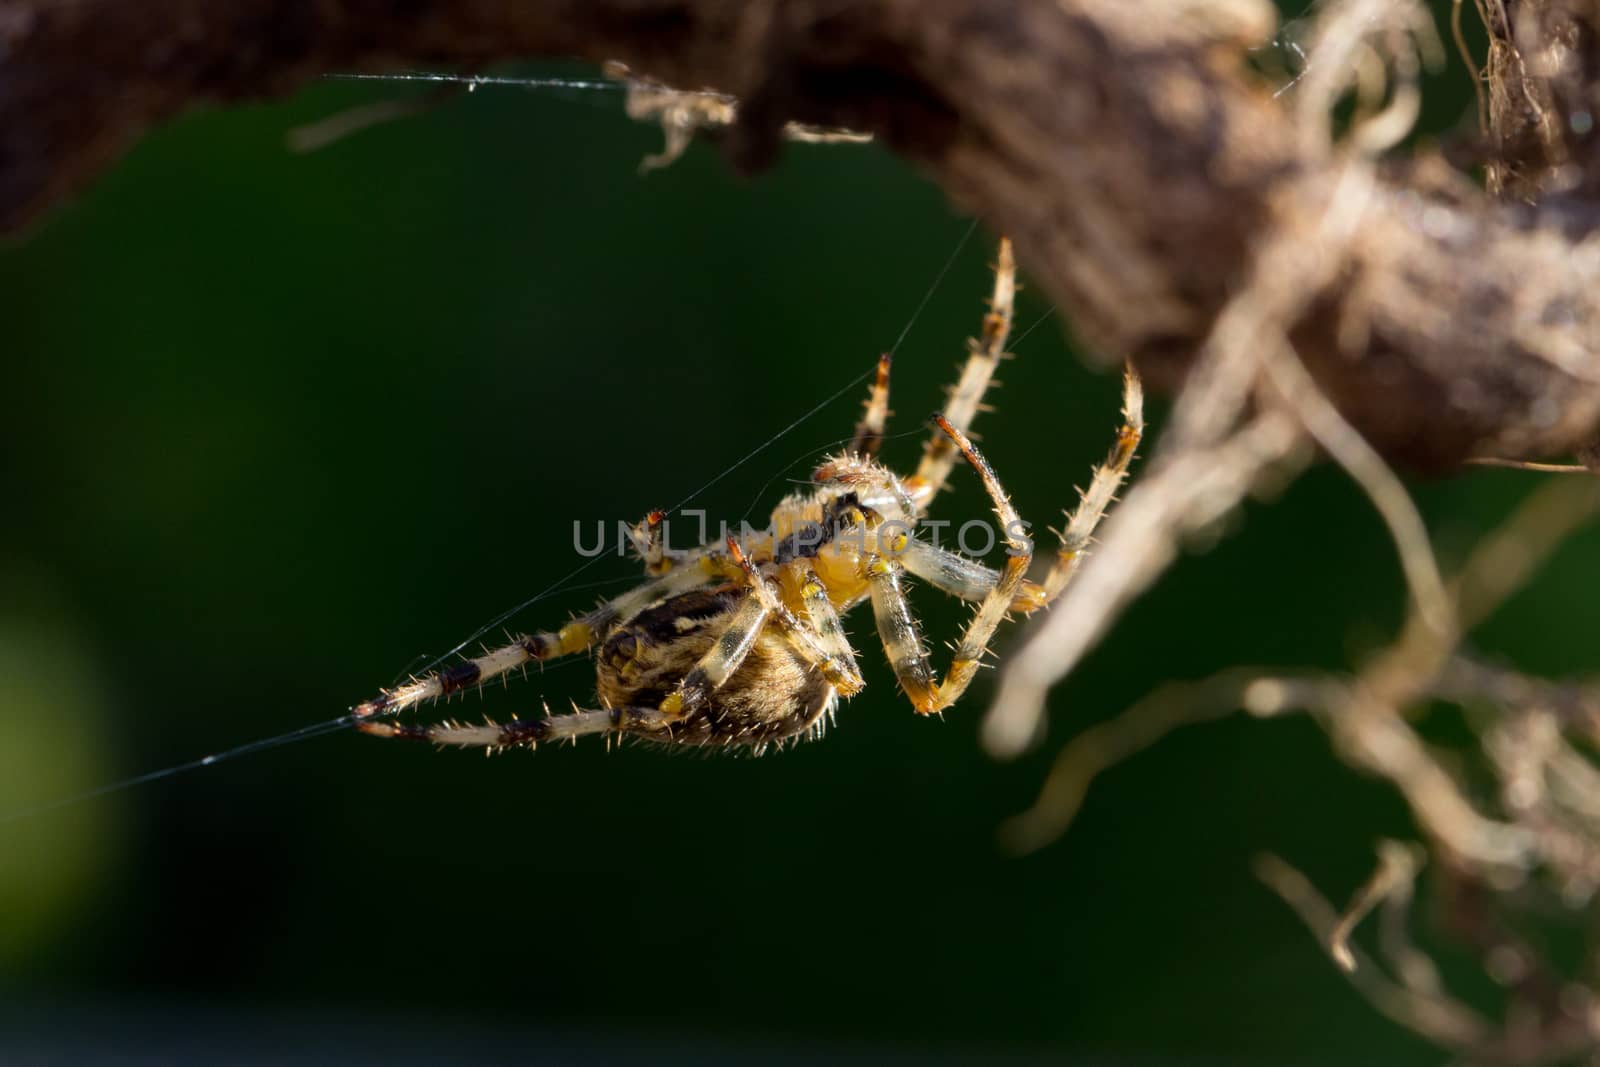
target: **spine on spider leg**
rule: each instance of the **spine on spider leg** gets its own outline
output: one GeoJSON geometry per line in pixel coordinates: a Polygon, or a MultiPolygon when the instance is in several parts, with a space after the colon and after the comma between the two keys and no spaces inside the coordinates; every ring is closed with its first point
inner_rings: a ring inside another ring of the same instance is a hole
{"type": "Polygon", "coordinates": [[[1045,595],[1049,600],[1058,595],[1074,577],[1092,541],[1094,531],[1126,478],[1144,431],[1142,382],[1130,365],[1124,374],[1123,423],[1104,464],[1095,469],[1088,489],[1083,492],[1078,506],[1070,515],[1068,524],[1061,534],[1061,544],[1056,560],[1044,582],[1045,595]]]}

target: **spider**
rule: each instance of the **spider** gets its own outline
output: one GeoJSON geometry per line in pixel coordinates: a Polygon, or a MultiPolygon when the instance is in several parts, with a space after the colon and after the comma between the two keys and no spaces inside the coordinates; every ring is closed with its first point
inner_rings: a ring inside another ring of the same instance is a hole
{"type": "Polygon", "coordinates": [[[636,736],[663,743],[754,747],[821,734],[839,700],[859,694],[865,684],[840,617],[870,601],[879,635],[900,687],[918,714],[937,713],[955,703],[970,685],[1001,622],[1013,611],[1029,614],[1051,603],[1075,575],[1095,528],[1127,473],[1143,431],[1141,384],[1130,368],[1124,375],[1123,426],[1064,530],[1053,565],[1040,581],[1027,578],[1034,547],[993,470],[967,434],[1001,358],[1012,324],[1015,270],[1010,242],[1000,240],[993,292],[979,338],[968,342],[969,357],[913,475],[902,478],[877,460],[887,418],[890,356],[883,356],[850,446],[816,468],[809,491],[793,493],[778,504],[767,530],[680,552],[667,548],[660,511],[632,528],[632,540],[645,565],[647,581],[552,631],[517,636],[504,646],[387,690],[351,710],[359,729],[373,736],[498,749],[595,734],[636,736]],[[593,651],[600,707],[510,722],[410,724],[394,721],[395,714],[538,663],[586,651],[593,651]],[[913,535],[961,458],[983,484],[1007,545],[1007,559],[999,570],[913,535]],[[979,606],[962,634],[945,678],[937,678],[906,595],[907,574],[979,606]]]}

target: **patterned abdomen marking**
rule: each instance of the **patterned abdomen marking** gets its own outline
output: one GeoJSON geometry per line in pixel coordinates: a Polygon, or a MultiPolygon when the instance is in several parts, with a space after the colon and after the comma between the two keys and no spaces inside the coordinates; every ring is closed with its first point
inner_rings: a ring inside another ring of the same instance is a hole
{"type": "MultiPolygon", "coordinates": [[[[726,631],[745,594],[736,586],[683,593],[643,612],[608,636],[597,657],[597,689],[602,700],[608,707],[658,707],[726,631]]],[[[813,727],[834,696],[824,677],[801,659],[779,632],[764,630],[739,668],[667,735],[640,735],[678,743],[758,744],[793,736],[813,727]]]]}

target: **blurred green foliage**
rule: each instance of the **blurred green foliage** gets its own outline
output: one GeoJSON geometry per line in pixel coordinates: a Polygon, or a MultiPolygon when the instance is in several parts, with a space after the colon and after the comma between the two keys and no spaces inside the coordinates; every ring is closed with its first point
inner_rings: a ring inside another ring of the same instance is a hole
{"type": "MultiPolygon", "coordinates": [[[[626,121],[615,94],[485,90],[302,157],[284,150],[285,130],[409,87],[322,82],[290,102],[195,115],[153,134],[86,195],[0,257],[0,310],[8,341],[0,570],[0,797],[16,808],[328,718],[573,570],[572,522],[630,519],[691,494],[716,517],[760,516],[853,423],[863,391],[854,389],[735,471],[727,468],[861,372],[894,340],[966,227],[929,183],[875,147],[794,147],[772,175],[740,182],[702,145],[672,169],[640,179],[634,167],[660,135],[626,121]]],[[[1158,684],[1242,662],[1339,666],[1386,639],[1403,607],[1398,567],[1372,509],[1335,471],[1319,468],[1272,505],[1253,505],[1215,550],[1186,558],[1055,696],[1049,743],[1015,766],[990,763],[974,740],[987,684],[943,722],[918,720],[898,695],[864,616],[851,619],[870,682],[826,741],[755,761],[587,746],[486,760],[336,734],[0,827],[0,986],[15,994],[259,1005],[740,1035],[864,1038],[908,1048],[945,1042],[1265,1063],[1436,1062],[1437,1055],[1369,1012],[1248,868],[1257,850],[1278,850],[1340,898],[1366,877],[1376,836],[1408,834],[1407,814],[1387,788],[1345,772],[1310,722],[1228,722],[1183,733],[1098,783],[1068,838],[1027,860],[998,854],[994,826],[1029,801],[1056,746],[1158,684]]],[[[1087,368],[1050,322],[1021,342],[983,441],[1025,516],[1051,525],[1111,439],[1116,376],[1087,368]]],[[[897,361],[889,461],[908,463],[982,309],[992,237],[979,233],[915,323],[897,361]]],[[[1557,674],[1587,668],[1600,544],[1586,535],[1479,637],[1485,650],[1557,674]]],[[[1485,472],[1417,488],[1448,561],[1529,487],[1527,475],[1485,472]]],[[[582,661],[450,710],[500,715],[591,695],[582,661]]],[[[615,586],[551,596],[516,617],[519,628],[558,622],[615,586]]],[[[925,591],[918,598],[942,641],[964,615],[925,591]]],[[[982,495],[963,480],[943,514],[982,516],[982,495]]],[[[581,579],[627,579],[635,565],[609,558],[581,579]]],[[[1025,293],[1021,325],[1048,310],[1025,293]]]]}

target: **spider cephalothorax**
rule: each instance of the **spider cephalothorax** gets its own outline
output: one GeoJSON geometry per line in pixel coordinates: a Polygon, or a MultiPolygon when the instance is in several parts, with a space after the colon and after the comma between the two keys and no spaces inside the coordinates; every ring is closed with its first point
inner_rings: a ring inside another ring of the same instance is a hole
{"type": "Polygon", "coordinates": [[[496,748],[592,734],[627,734],[670,743],[756,746],[818,732],[840,697],[851,697],[865,685],[840,620],[851,609],[870,602],[880,638],[903,691],[919,713],[938,712],[954,703],[973,680],[993,634],[1010,611],[1029,613],[1050,603],[1070,581],[1115,490],[1124,478],[1142,433],[1142,393],[1131,371],[1125,377],[1124,422],[1111,452],[1070,518],[1052,566],[1039,582],[1027,578],[1034,548],[992,469],[966,435],[1003,353],[1012,318],[1014,270],[1009,243],[1001,241],[991,306],[964,368],[914,474],[903,478],[875,459],[888,415],[888,356],[883,357],[864,414],[849,448],[824,462],[813,475],[814,488],[785,498],[766,527],[682,553],[668,549],[659,511],[634,528],[633,539],[649,576],[643,584],[554,631],[525,635],[500,648],[384,692],[353,710],[361,729],[373,735],[496,748]],[[593,649],[600,708],[507,723],[410,725],[393,721],[394,714],[540,661],[593,649]],[[1008,550],[999,570],[915,535],[959,458],[964,458],[983,482],[1008,550]],[[906,574],[980,606],[961,636],[945,678],[936,677],[905,591],[906,574]]]}

